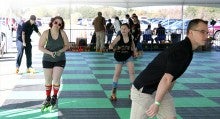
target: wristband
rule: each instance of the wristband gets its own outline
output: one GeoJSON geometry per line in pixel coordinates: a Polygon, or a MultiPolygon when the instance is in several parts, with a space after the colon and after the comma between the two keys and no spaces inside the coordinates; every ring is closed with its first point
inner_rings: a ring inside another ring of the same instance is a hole
{"type": "Polygon", "coordinates": [[[160,106],[160,102],[156,101],[153,103],[157,105],[160,106]]]}

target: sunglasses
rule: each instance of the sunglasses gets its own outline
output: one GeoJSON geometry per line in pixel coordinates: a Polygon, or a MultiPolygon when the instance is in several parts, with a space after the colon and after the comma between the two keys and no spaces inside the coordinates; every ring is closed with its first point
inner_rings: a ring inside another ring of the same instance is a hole
{"type": "Polygon", "coordinates": [[[56,20],[54,23],[54,24],[58,24],[58,26],[62,26],[62,24],[57,22],[56,20]]]}

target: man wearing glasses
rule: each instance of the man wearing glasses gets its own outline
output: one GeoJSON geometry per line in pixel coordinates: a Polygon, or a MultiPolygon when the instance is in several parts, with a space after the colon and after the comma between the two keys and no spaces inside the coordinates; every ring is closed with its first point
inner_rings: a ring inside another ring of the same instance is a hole
{"type": "Polygon", "coordinates": [[[31,15],[29,20],[23,23],[22,25],[18,26],[16,39],[16,43],[18,54],[17,52],[16,67],[16,73],[19,73],[19,68],[21,64],[23,53],[24,49],[25,51],[26,57],[27,73],[34,73],[34,71],[32,67],[32,49],[31,40],[31,36],[34,30],[40,37],[41,35],[41,33],[39,31],[37,26],[35,22],[36,21],[36,17],[35,15],[31,15]]]}
{"type": "Polygon", "coordinates": [[[173,101],[173,97],[169,94],[174,84],[176,79],[180,77],[186,70],[190,63],[193,57],[193,51],[200,46],[205,45],[208,39],[208,22],[201,19],[192,19],[189,23],[187,30],[187,35],[185,39],[175,44],[171,47],[159,53],[137,77],[134,81],[131,90],[131,98],[132,102],[130,119],[145,119],[151,117],[157,116],[158,119],[176,119],[176,114],[175,107],[173,101]]]}

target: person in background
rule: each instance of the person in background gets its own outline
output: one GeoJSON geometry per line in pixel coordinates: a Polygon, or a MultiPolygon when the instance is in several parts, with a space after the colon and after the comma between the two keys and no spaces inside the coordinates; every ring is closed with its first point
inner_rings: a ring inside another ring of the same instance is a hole
{"type": "Polygon", "coordinates": [[[55,16],[57,17],[51,18],[49,25],[50,29],[44,31],[39,41],[39,50],[43,52],[42,64],[43,66],[45,80],[46,94],[46,99],[43,103],[43,105],[49,106],[51,103],[51,105],[55,105],[56,104],[57,96],[59,90],[60,84],[60,79],[64,69],[66,63],[66,59],[65,52],[69,47],[69,43],[68,38],[64,30],[63,31],[65,24],[63,18],[59,16],[55,16]],[[53,88],[53,95],[51,99],[51,92],[53,88]]]}
{"type": "Polygon", "coordinates": [[[187,35],[185,39],[175,44],[171,47],[163,51],[156,56],[148,65],[137,77],[134,81],[131,90],[131,97],[132,103],[131,108],[130,119],[145,119],[149,117],[152,118],[156,116],[159,119],[176,119],[176,113],[173,98],[170,94],[170,92],[176,80],[184,73],[191,62],[193,57],[193,51],[200,46],[205,45],[208,39],[208,22],[201,19],[192,19],[189,23],[187,30],[187,35]]]}
{"type": "Polygon", "coordinates": [[[131,32],[134,38],[134,43],[136,48],[137,46],[138,54],[141,55],[143,54],[142,43],[141,45],[140,40],[141,32],[140,23],[138,19],[138,16],[133,16],[133,25],[131,27],[131,32]]]}
{"type": "Polygon", "coordinates": [[[151,29],[151,24],[148,24],[147,30],[146,28],[143,35],[143,42],[148,43],[148,41],[151,41],[151,44],[153,44],[153,40],[154,41],[152,37],[153,31],[151,29]]]}
{"type": "Polygon", "coordinates": [[[127,24],[128,22],[130,29],[133,25],[134,24],[132,19],[129,14],[126,14],[125,17],[127,20],[127,24]]]}
{"type": "Polygon", "coordinates": [[[128,24],[127,23],[123,23],[121,27],[121,34],[116,37],[113,42],[109,45],[109,49],[113,49],[114,46],[115,48],[114,57],[116,61],[115,62],[115,72],[113,78],[112,90],[111,94],[111,98],[109,98],[113,101],[116,101],[117,99],[116,93],[118,86],[118,82],[121,72],[123,64],[126,64],[128,68],[129,75],[130,81],[130,83],[134,83],[133,82],[135,78],[134,74],[135,74],[134,70],[134,66],[132,54],[135,58],[137,56],[137,52],[134,44],[132,35],[130,33],[130,29],[128,24]]]}
{"type": "Polygon", "coordinates": [[[113,36],[114,30],[114,26],[111,22],[111,19],[109,19],[107,25],[106,26],[107,40],[107,44],[110,44],[113,36]]]}
{"type": "Polygon", "coordinates": [[[102,12],[98,12],[98,16],[94,19],[93,23],[96,34],[96,52],[103,52],[105,47],[105,37],[106,23],[105,19],[102,15],[102,12]]]}
{"type": "Polygon", "coordinates": [[[31,36],[34,30],[40,37],[41,35],[41,34],[38,29],[37,25],[35,24],[36,18],[36,16],[35,15],[31,15],[29,20],[23,23],[22,21],[20,24],[18,24],[16,40],[17,52],[18,50],[16,61],[16,73],[19,73],[19,70],[21,63],[23,55],[23,52],[25,49],[26,59],[27,73],[34,73],[34,69],[32,67],[32,51],[31,36]]]}
{"type": "Polygon", "coordinates": [[[158,24],[158,29],[157,27],[156,32],[157,38],[156,36],[155,40],[157,44],[165,42],[166,38],[166,29],[160,24],[158,24]]]}
{"type": "Polygon", "coordinates": [[[121,33],[120,32],[120,28],[122,24],[120,20],[119,21],[119,17],[116,16],[115,18],[114,25],[116,35],[120,35],[121,33]]]}

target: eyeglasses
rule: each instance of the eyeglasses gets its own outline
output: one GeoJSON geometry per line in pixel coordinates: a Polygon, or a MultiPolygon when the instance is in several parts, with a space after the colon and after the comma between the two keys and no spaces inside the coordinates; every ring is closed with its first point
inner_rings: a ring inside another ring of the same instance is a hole
{"type": "Polygon", "coordinates": [[[62,24],[57,22],[56,20],[54,23],[54,24],[58,24],[58,26],[62,26],[62,24]]]}
{"type": "Polygon", "coordinates": [[[197,30],[193,29],[193,31],[196,31],[202,33],[200,34],[208,35],[210,33],[208,31],[202,30],[197,30]]]}

